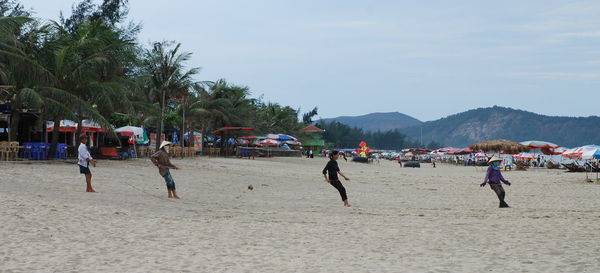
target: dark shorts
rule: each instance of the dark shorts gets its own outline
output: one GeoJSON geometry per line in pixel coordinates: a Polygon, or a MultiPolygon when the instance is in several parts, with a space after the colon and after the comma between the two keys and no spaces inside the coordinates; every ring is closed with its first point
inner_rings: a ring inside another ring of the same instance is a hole
{"type": "Polygon", "coordinates": [[[171,172],[167,172],[163,177],[165,181],[167,189],[171,190],[175,190],[175,183],[170,173],[171,172]]]}
{"type": "Polygon", "coordinates": [[[80,173],[83,174],[91,174],[91,172],[89,168],[90,167],[86,167],[79,165],[78,165],[80,169],[80,173]]]}

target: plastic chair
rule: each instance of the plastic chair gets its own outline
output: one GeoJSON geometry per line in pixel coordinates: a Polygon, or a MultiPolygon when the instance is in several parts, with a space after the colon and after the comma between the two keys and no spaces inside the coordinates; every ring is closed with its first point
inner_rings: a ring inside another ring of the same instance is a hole
{"type": "Polygon", "coordinates": [[[9,150],[10,145],[8,142],[4,141],[3,141],[1,142],[0,143],[0,161],[3,160],[8,160],[9,150]]]}
{"type": "Polygon", "coordinates": [[[135,149],[131,149],[130,148],[129,153],[130,158],[137,158],[137,155],[135,149]]]}
{"type": "Polygon", "coordinates": [[[39,143],[32,143],[31,156],[31,160],[42,160],[43,156],[43,152],[44,152],[42,147],[44,147],[39,143]]]}
{"type": "Polygon", "coordinates": [[[67,150],[67,144],[59,143],[58,145],[57,143],[57,148],[54,157],[57,159],[61,159],[66,160],[67,158],[67,153],[66,148],[67,150]]]}
{"type": "Polygon", "coordinates": [[[10,160],[17,160],[19,157],[19,149],[21,148],[19,144],[19,142],[15,141],[9,143],[9,154],[10,160]]]}
{"type": "Polygon", "coordinates": [[[23,143],[23,148],[22,152],[21,157],[25,159],[31,159],[32,155],[32,143],[28,142],[24,142],[26,143],[23,143]]]}

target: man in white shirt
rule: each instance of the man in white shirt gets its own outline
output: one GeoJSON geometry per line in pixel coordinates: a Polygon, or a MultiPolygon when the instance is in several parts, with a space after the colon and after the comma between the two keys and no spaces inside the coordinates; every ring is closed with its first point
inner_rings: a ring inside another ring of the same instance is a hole
{"type": "Polygon", "coordinates": [[[80,173],[85,175],[87,187],[86,188],[86,192],[95,192],[91,184],[91,180],[92,176],[91,172],[89,168],[89,164],[95,167],[96,165],[96,160],[92,158],[87,147],[88,137],[83,134],[80,138],[80,144],[78,148],[78,164],[80,169],[80,173]]]}

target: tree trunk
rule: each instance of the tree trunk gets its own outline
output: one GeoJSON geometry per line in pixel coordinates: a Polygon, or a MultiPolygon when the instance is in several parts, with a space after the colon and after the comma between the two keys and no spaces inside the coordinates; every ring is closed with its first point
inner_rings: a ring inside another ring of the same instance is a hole
{"type": "Polygon", "coordinates": [[[156,141],[155,148],[155,152],[158,151],[160,143],[159,144],[160,139],[160,135],[159,133],[160,127],[160,123],[159,121],[156,127],[157,128],[156,130],[156,134],[155,143],[156,141]]]}
{"type": "Polygon", "coordinates": [[[161,136],[164,129],[164,121],[165,103],[165,99],[166,93],[163,89],[162,91],[162,95],[161,110],[160,123],[159,128],[159,132],[157,132],[157,135],[156,140],[157,138],[156,145],[156,151],[158,151],[161,140],[161,136]]]}
{"type": "Polygon", "coordinates": [[[56,152],[59,135],[60,123],[60,119],[55,119],[54,121],[54,125],[52,133],[52,137],[50,145],[50,149],[49,153],[50,157],[54,157],[54,156],[56,152]]]}
{"type": "Polygon", "coordinates": [[[21,117],[21,112],[19,111],[13,111],[12,116],[11,114],[10,134],[10,141],[20,141],[20,139],[18,139],[18,133],[19,125],[21,117]]]}
{"type": "Polygon", "coordinates": [[[184,99],[183,105],[184,105],[182,109],[182,126],[180,131],[181,133],[180,137],[181,141],[181,146],[184,147],[185,147],[185,131],[186,133],[185,126],[185,101],[184,99]]]}
{"type": "Polygon", "coordinates": [[[79,147],[80,141],[80,139],[79,139],[81,135],[83,125],[83,121],[81,117],[78,117],[77,120],[77,127],[75,135],[75,147],[79,147]]]}

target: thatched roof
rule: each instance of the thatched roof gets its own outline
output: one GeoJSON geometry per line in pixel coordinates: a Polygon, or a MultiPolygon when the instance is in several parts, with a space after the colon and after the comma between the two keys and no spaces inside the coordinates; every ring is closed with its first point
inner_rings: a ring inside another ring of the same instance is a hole
{"type": "Polygon", "coordinates": [[[480,150],[486,152],[494,151],[499,152],[513,154],[529,151],[530,149],[529,147],[513,141],[501,139],[494,140],[487,140],[476,143],[468,147],[474,150],[480,150]]]}
{"type": "Polygon", "coordinates": [[[312,125],[310,125],[306,127],[300,130],[300,131],[305,132],[323,133],[324,131],[324,130],[312,125]]]}

